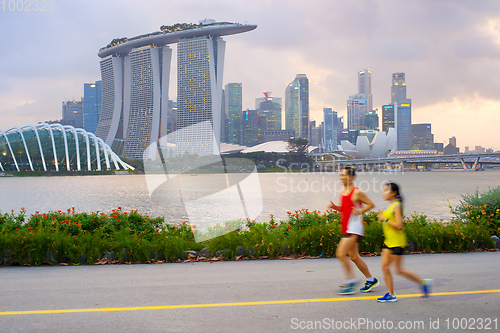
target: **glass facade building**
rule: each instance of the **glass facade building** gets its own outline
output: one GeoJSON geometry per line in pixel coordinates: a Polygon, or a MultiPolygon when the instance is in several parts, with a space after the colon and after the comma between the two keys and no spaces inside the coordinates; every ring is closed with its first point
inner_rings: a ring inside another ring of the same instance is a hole
{"type": "Polygon", "coordinates": [[[83,116],[83,129],[88,132],[95,133],[96,131],[101,111],[102,97],[102,81],[97,81],[94,83],[84,83],[83,116]]]}
{"type": "Polygon", "coordinates": [[[285,91],[285,129],[290,130],[294,130],[297,138],[303,138],[309,140],[309,84],[307,76],[304,74],[297,74],[295,79],[288,85],[285,91]]]}
{"type": "Polygon", "coordinates": [[[68,101],[62,103],[62,118],[61,122],[63,125],[67,125],[79,128],[83,128],[84,116],[84,103],[83,98],[79,101],[68,101]]]}
{"type": "Polygon", "coordinates": [[[214,38],[208,37],[199,37],[190,39],[182,40],[178,43],[177,58],[177,70],[178,74],[177,89],[177,130],[175,138],[176,154],[182,154],[187,153],[202,156],[218,154],[220,150],[221,116],[222,88],[222,71],[224,64],[225,42],[219,37],[214,38]],[[203,123],[207,124],[197,126],[203,123]]]}
{"type": "Polygon", "coordinates": [[[366,99],[367,107],[367,111],[371,111],[373,109],[373,105],[372,101],[373,99],[371,89],[371,70],[369,69],[364,69],[358,72],[358,94],[364,94],[366,99]]]}
{"type": "Polygon", "coordinates": [[[225,87],[225,116],[227,119],[227,142],[231,144],[240,144],[241,138],[241,127],[242,105],[242,83],[228,83],[225,87]]]}
{"type": "Polygon", "coordinates": [[[405,100],[399,100],[395,107],[395,127],[397,134],[397,150],[411,150],[413,146],[412,141],[412,136],[411,113],[411,102],[410,98],[405,100]]]}
{"type": "Polygon", "coordinates": [[[4,131],[0,130],[0,171],[56,171],[65,170],[69,171],[96,170],[126,170],[134,168],[120,160],[120,159],[103,140],[84,130],[67,125],[41,123],[36,125],[27,125],[20,127],[12,127],[4,131]]]}
{"type": "Polygon", "coordinates": [[[359,130],[366,129],[366,125],[365,123],[366,119],[366,115],[368,111],[368,107],[367,100],[364,94],[358,94],[350,96],[347,102],[347,112],[348,130],[359,130]]]}
{"type": "Polygon", "coordinates": [[[383,105],[382,108],[382,131],[386,132],[387,133],[389,129],[389,128],[393,128],[395,127],[394,122],[394,105],[383,105]]]}

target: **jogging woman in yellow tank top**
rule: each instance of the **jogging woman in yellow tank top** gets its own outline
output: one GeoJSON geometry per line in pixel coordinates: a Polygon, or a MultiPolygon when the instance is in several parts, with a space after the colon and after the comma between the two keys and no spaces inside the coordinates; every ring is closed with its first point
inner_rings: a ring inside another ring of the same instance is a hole
{"type": "Polygon", "coordinates": [[[387,291],[383,297],[376,299],[380,302],[393,302],[397,301],[396,295],[393,289],[393,281],[390,266],[395,262],[396,269],[396,273],[405,277],[415,282],[420,285],[423,293],[423,298],[429,295],[432,282],[430,279],[422,279],[413,272],[402,268],[402,260],[407,244],[407,239],[403,227],[402,196],[401,198],[399,187],[397,184],[389,182],[384,187],[384,191],[383,195],[385,200],[389,202],[389,207],[384,211],[379,211],[377,219],[383,223],[384,243],[382,246],[382,259],[381,264],[387,291]]]}

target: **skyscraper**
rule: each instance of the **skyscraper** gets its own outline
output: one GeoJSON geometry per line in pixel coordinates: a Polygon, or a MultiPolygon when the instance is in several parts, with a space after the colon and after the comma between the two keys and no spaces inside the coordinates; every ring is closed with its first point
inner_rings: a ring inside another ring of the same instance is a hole
{"type": "Polygon", "coordinates": [[[393,73],[392,76],[391,97],[391,104],[397,103],[397,101],[402,99],[406,99],[406,92],[405,73],[393,73]]]}
{"type": "Polygon", "coordinates": [[[177,100],[178,104],[177,119],[176,149],[178,153],[184,153],[197,154],[201,156],[206,155],[218,154],[220,142],[222,87],[222,71],[224,64],[225,42],[221,38],[200,37],[191,39],[183,40],[178,43],[178,85],[177,100]],[[211,123],[209,127],[198,127],[192,126],[204,122],[211,123]]]}
{"type": "Polygon", "coordinates": [[[270,96],[271,92],[264,92],[265,97],[261,98],[256,98],[256,109],[260,111],[266,118],[267,123],[266,124],[266,130],[281,130],[281,124],[282,120],[281,113],[282,109],[281,108],[281,98],[272,97],[270,96]]]}
{"type": "Polygon", "coordinates": [[[397,150],[408,150],[412,149],[412,138],[411,115],[411,99],[402,99],[395,103],[395,127],[397,135],[397,150]]]}
{"type": "Polygon", "coordinates": [[[288,130],[295,130],[296,138],[304,138],[309,140],[309,135],[308,131],[309,123],[309,85],[307,77],[305,74],[297,74],[295,79],[288,85],[285,91],[285,128],[288,130]]]}
{"type": "Polygon", "coordinates": [[[408,150],[412,148],[412,137],[411,114],[411,99],[407,99],[406,92],[405,73],[392,73],[391,102],[394,106],[394,115],[395,127],[397,134],[397,148],[400,150],[408,150]]]}
{"type": "Polygon", "coordinates": [[[264,133],[266,125],[266,117],[262,113],[262,111],[256,110],[248,110],[243,111],[241,122],[241,145],[250,147],[264,142],[264,133]]]}
{"type": "Polygon", "coordinates": [[[371,130],[378,130],[379,128],[379,118],[378,113],[376,108],[375,110],[367,111],[365,118],[365,125],[366,129],[371,130]]]}
{"type": "Polygon", "coordinates": [[[83,121],[84,117],[83,108],[84,103],[83,98],[79,101],[68,101],[62,103],[62,118],[61,123],[64,125],[70,125],[76,128],[83,128],[83,121]]]}
{"type": "Polygon", "coordinates": [[[412,139],[413,149],[428,150],[435,150],[434,143],[434,135],[432,134],[431,125],[430,123],[426,123],[422,124],[412,124],[412,139]]]}
{"type": "Polygon", "coordinates": [[[382,131],[384,131],[387,133],[389,128],[393,128],[395,127],[394,122],[394,104],[390,104],[392,105],[383,105],[382,108],[382,131]]]}
{"type": "Polygon", "coordinates": [[[242,83],[228,83],[225,87],[225,114],[227,118],[227,142],[231,144],[240,144],[241,136],[241,127],[242,105],[242,83]]]}
{"type": "Polygon", "coordinates": [[[358,72],[358,94],[364,94],[366,99],[367,108],[367,112],[373,110],[373,105],[372,101],[373,99],[371,89],[371,70],[367,69],[364,69],[358,72]]]}
{"type": "Polygon", "coordinates": [[[84,116],[83,124],[83,128],[88,132],[95,133],[96,131],[101,111],[102,91],[102,81],[99,80],[94,83],[84,83],[84,91],[83,118],[84,116]]]}
{"type": "Polygon", "coordinates": [[[339,125],[339,120],[337,116],[337,112],[332,110],[331,108],[323,108],[324,121],[323,124],[323,138],[324,140],[323,145],[326,151],[331,151],[336,150],[339,142],[339,138],[341,130],[342,130],[339,125]]]}
{"type": "Polygon", "coordinates": [[[349,96],[347,103],[348,130],[362,130],[366,128],[365,122],[366,120],[366,114],[368,110],[368,102],[364,94],[357,94],[349,96]]]}
{"type": "MultiPolygon", "coordinates": [[[[170,67],[172,51],[167,44],[178,43],[178,80],[177,113],[175,142],[178,153],[188,152],[202,155],[218,153],[221,128],[222,80],[225,42],[219,37],[254,30],[256,26],[210,20],[204,20],[197,24],[178,24],[171,26],[162,26],[160,31],[131,38],[114,39],[106,46],[99,50],[98,55],[101,59],[102,91],[103,96],[100,120],[95,134],[111,145],[114,139],[123,135],[125,139],[124,156],[130,158],[142,158],[145,148],[167,134],[168,118],[168,98],[170,67]]],[[[156,159],[155,150],[151,149],[149,158],[156,159]]]]}

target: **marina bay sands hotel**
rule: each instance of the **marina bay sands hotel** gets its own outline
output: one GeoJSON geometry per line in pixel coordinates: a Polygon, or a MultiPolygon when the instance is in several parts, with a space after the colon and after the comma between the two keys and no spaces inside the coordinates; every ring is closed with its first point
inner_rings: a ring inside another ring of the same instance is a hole
{"type": "Polygon", "coordinates": [[[111,43],[99,50],[102,85],[102,108],[96,135],[111,146],[116,138],[124,138],[123,156],[130,159],[142,158],[146,148],[167,135],[167,121],[169,80],[172,49],[168,46],[177,42],[177,115],[175,139],[175,150],[177,154],[188,153],[202,155],[218,154],[220,145],[222,94],[222,89],[225,43],[221,36],[236,34],[253,30],[258,26],[243,24],[204,20],[197,24],[177,24],[170,26],[162,26],[160,31],[131,38],[114,39],[111,43]]]}

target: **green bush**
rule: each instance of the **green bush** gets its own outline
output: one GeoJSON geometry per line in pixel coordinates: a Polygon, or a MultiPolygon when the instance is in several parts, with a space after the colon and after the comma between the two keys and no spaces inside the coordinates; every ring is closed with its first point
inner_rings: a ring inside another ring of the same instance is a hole
{"type": "Polygon", "coordinates": [[[467,194],[463,195],[459,205],[454,208],[450,207],[457,220],[465,224],[471,223],[485,225],[490,235],[495,235],[500,236],[500,186],[492,188],[485,192],[480,192],[477,190],[472,194],[467,194]]]}
{"type": "MultiPolygon", "coordinates": [[[[221,250],[223,259],[234,259],[239,255],[255,258],[266,256],[271,259],[286,256],[334,257],[338,242],[342,236],[340,232],[340,217],[338,213],[330,211],[323,213],[304,209],[289,213],[286,221],[276,221],[272,214],[268,222],[262,222],[239,220],[229,221],[206,230],[206,241],[196,242],[195,236],[200,236],[197,226],[188,225],[186,221],[176,225],[166,224],[163,219],[140,214],[136,211],[124,212],[120,207],[108,214],[98,212],[86,213],[76,213],[74,208],[62,211],[26,215],[23,208],[19,214],[10,213],[0,214],[0,254],[5,260],[5,264],[37,264],[63,262],[77,264],[94,264],[111,251],[118,262],[146,262],[152,259],[173,262],[185,259],[187,250],[199,251],[207,246],[214,254],[221,250]]],[[[487,222],[499,217],[498,212],[491,216],[482,213],[489,206],[477,208],[468,208],[467,215],[474,223],[463,223],[459,221],[444,223],[428,219],[425,215],[412,214],[404,218],[404,228],[413,251],[428,252],[461,252],[494,247],[489,233],[493,225],[487,222]]],[[[377,213],[365,214],[365,234],[360,243],[360,251],[379,255],[383,241],[382,225],[377,221],[377,213]]]]}

